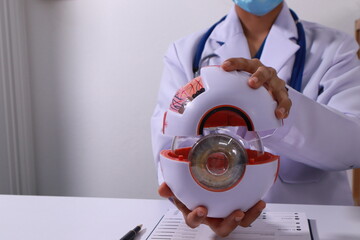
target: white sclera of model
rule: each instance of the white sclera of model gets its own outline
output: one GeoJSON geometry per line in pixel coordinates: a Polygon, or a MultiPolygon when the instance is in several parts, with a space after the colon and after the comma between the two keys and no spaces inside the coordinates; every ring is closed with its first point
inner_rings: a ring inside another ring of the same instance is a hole
{"type": "Polygon", "coordinates": [[[208,207],[208,217],[225,217],[238,209],[246,211],[260,200],[272,186],[277,177],[280,157],[264,152],[260,136],[281,126],[283,121],[277,119],[274,112],[277,104],[264,87],[254,90],[247,85],[249,74],[242,72],[226,72],[217,66],[210,66],[201,69],[201,75],[176,92],[169,109],[164,115],[163,128],[163,134],[173,137],[172,149],[163,150],[160,154],[160,163],[164,179],[177,198],[191,210],[199,206],[208,207]]]}

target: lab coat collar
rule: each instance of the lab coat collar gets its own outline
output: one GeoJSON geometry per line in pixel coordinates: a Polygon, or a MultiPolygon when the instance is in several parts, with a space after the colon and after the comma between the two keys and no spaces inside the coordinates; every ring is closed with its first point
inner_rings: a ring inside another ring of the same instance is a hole
{"type": "Polygon", "coordinates": [[[223,22],[219,24],[211,34],[209,37],[209,39],[215,40],[219,42],[223,42],[225,43],[230,39],[235,36],[239,34],[243,34],[243,29],[236,12],[235,7],[233,7],[228,14],[223,22]]]}
{"type": "Polygon", "coordinates": [[[300,47],[296,42],[298,35],[296,25],[288,7],[284,1],[284,5],[278,17],[270,30],[267,38],[265,44],[260,60],[266,66],[271,66],[279,72],[280,70],[296,52],[300,47]]]}
{"type": "MultiPolygon", "coordinates": [[[[279,71],[289,59],[300,47],[296,44],[297,34],[297,28],[285,1],[283,7],[278,17],[270,30],[260,59],[263,64],[267,66],[270,66],[279,71]]],[[[221,59],[222,62],[229,58],[240,57],[251,59],[247,41],[243,33],[243,29],[235,10],[235,7],[233,7],[226,18],[213,32],[208,39],[214,40],[219,43],[224,43],[219,45],[215,52],[221,59]]]]}

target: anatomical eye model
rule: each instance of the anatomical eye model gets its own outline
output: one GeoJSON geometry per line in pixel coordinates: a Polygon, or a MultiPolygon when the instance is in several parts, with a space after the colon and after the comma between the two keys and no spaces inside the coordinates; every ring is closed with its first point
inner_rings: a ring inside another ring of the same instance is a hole
{"type": "Polygon", "coordinates": [[[225,217],[235,210],[239,209],[245,211],[251,207],[265,195],[276,179],[279,165],[279,157],[264,151],[259,133],[275,129],[281,126],[282,122],[276,118],[274,112],[277,105],[265,88],[251,89],[247,84],[249,75],[243,72],[226,72],[217,66],[202,68],[200,76],[194,79],[177,91],[170,105],[169,111],[164,114],[163,129],[163,134],[174,137],[171,149],[163,150],[160,154],[160,162],[164,180],[179,200],[183,202],[190,210],[198,206],[204,206],[208,208],[208,217],[225,217]]]}

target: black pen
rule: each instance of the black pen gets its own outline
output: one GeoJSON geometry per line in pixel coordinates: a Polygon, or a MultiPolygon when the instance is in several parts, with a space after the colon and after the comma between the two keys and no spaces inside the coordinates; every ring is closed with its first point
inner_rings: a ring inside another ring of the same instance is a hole
{"type": "Polygon", "coordinates": [[[134,228],[135,229],[130,230],[127,234],[123,236],[120,240],[133,240],[137,233],[141,230],[142,224],[139,225],[134,228]]]}

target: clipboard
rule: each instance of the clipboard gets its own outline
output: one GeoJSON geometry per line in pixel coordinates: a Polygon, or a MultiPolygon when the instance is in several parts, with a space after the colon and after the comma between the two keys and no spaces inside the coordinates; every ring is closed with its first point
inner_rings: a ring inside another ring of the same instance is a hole
{"type": "Polygon", "coordinates": [[[207,225],[201,225],[197,228],[193,229],[187,226],[183,219],[182,213],[176,209],[169,209],[166,213],[160,220],[148,237],[147,240],[190,240],[194,239],[209,240],[218,240],[223,239],[234,240],[238,239],[245,240],[263,239],[261,240],[314,240],[310,223],[305,213],[299,212],[268,212],[264,211],[250,227],[244,228],[239,226],[228,236],[224,238],[218,237],[207,225]]]}

